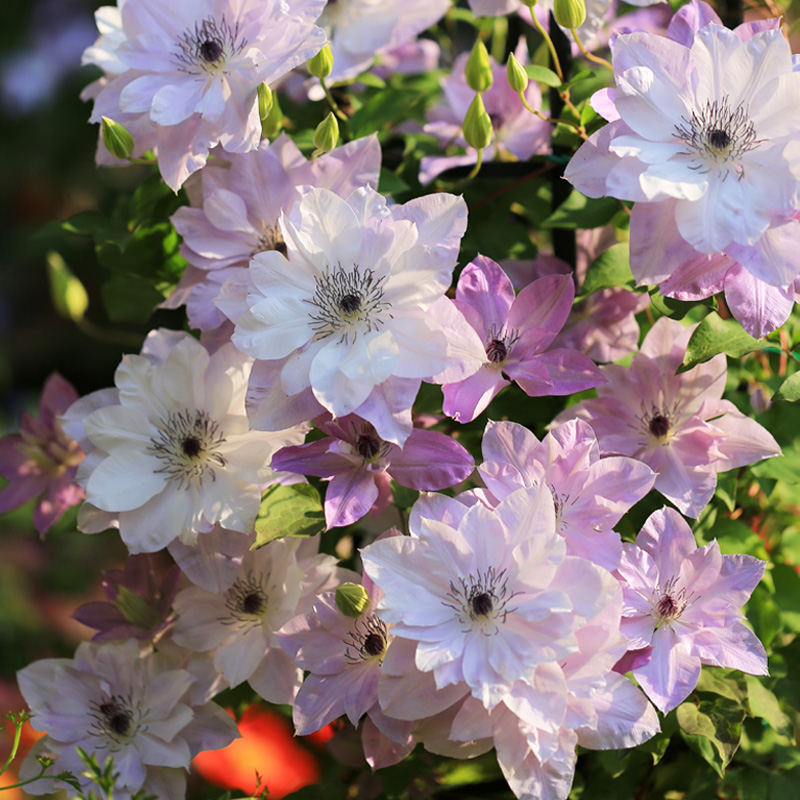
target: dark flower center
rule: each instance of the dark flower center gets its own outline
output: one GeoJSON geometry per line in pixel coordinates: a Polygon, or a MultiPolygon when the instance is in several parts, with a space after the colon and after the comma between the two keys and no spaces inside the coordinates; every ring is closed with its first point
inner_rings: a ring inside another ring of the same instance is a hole
{"type": "Polygon", "coordinates": [[[121,707],[114,701],[108,701],[100,705],[99,711],[105,718],[108,729],[112,732],[120,736],[124,736],[129,732],[131,724],[131,712],[121,707]]]}
{"type": "Polygon", "coordinates": [[[708,132],[708,140],[712,147],[717,150],[723,150],[730,146],[731,142],[731,138],[727,131],[722,129],[714,129],[708,132]]]}
{"type": "Polygon", "coordinates": [[[261,613],[264,609],[264,596],[259,592],[251,592],[243,597],[242,602],[242,610],[247,614],[251,614],[255,615],[261,613]]]}
{"type": "Polygon", "coordinates": [[[486,592],[482,592],[471,599],[472,610],[476,616],[485,616],[490,613],[493,608],[493,601],[491,595],[486,592]]]}
{"type": "Polygon", "coordinates": [[[656,609],[659,615],[664,618],[670,618],[675,616],[679,610],[679,606],[674,597],[669,594],[665,594],[658,601],[656,609]]]}
{"type": "Polygon", "coordinates": [[[218,61],[223,52],[223,48],[219,42],[212,39],[208,39],[200,44],[198,51],[201,58],[208,63],[212,63],[218,61]]]}
{"type": "Polygon", "coordinates": [[[355,445],[355,449],[359,456],[366,460],[370,460],[376,456],[380,450],[381,446],[381,442],[376,436],[368,434],[363,434],[358,437],[355,445]]]}
{"type": "Polygon", "coordinates": [[[339,306],[342,311],[347,314],[352,314],[358,311],[361,307],[361,300],[359,296],[354,294],[348,294],[343,296],[339,300],[339,306]]]}
{"type": "Polygon", "coordinates": [[[363,645],[363,649],[365,653],[372,657],[381,655],[385,649],[385,639],[380,633],[372,632],[365,637],[363,645]]]}
{"type": "Polygon", "coordinates": [[[508,354],[508,349],[505,343],[502,339],[494,338],[489,343],[486,348],[486,354],[489,361],[493,364],[500,364],[505,360],[508,354]]]}
{"type": "Polygon", "coordinates": [[[182,450],[185,455],[191,458],[195,458],[200,455],[202,448],[200,440],[194,436],[189,436],[182,442],[182,450]]]}
{"type": "Polygon", "coordinates": [[[658,413],[651,418],[649,424],[649,432],[655,437],[660,439],[666,436],[670,429],[670,421],[665,415],[658,413]]]}

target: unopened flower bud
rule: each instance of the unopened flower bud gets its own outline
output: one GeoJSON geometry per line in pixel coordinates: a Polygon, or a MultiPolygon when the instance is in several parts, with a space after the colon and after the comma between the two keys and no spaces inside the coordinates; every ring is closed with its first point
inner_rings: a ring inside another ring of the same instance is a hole
{"type": "Polygon", "coordinates": [[[366,611],[370,604],[370,600],[368,592],[362,585],[353,583],[344,583],[337,588],[335,595],[335,601],[338,608],[345,616],[352,618],[358,618],[366,611]]]}
{"type": "Polygon", "coordinates": [[[528,74],[524,68],[516,58],[512,52],[509,56],[507,64],[507,77],[509,85],[514,92],[523,93],[527,89],[529,82],[528,74]]]}
{"type": "Polygon", "coordinates": [[[339,137],[339,125],[333,112],[329,112],[327,116],[317,127],[313,136],[313,144],[319,153],[326,153],[332,150],[337,144],[339,137]]]}
{"type": "Polygon", "coordinates": [[[103,142],[108,151],[115,157],[119,159],[128,159],[132,154],[134,147],[134,141],[132,136],[128,130],[121,124],[103,115],[101,129],[103,142]]]}
{"type": "Polygon", "coordinates": [[[462,128],[464,138],[468,145],[476,149],[481,149],[487,146],[491,140],[492,134],[492,122],[486,110],[480,93],[478,93],[467,110],[462,128]]]}
{"type": "Polygon", "coordinates": [[[311,75],[320,79],[324,79],[328,77],[332,71],[333,61],[333,55],[329,45],[326,44],[316,55],[307,61],[306,68],[311,75]]]}
{"type": "Polygon", "coordinates": [[[271,92],[271,106],[266,117],[262,121],[262,138],[274,139],[280,132],[283,125],[283,113],[279,103],[277,93],[271,92]]]}
{"type": "Polygon", "coordinates": [[[553,14],[558,24],[570,30],[577,29],[586,20],[586,9],[584,0],[554,0],[553,14]]]}
{"type": "Polygon", "coordinates": [[[485,46],[482,40],[477,39],[474,45],[466,64],[465,73],[468,85],[476,92],[482,92],[487,90],[492,86],[493,78],[491,62],[485,46]]]}
{"type": "Polygon", "coordinates": [[[268,117],[273,105],[273,94],[267,83],[263,82],[258,86],[257,92],[259,108],[259,115],[262,122],[264,122],[268,117]]]}

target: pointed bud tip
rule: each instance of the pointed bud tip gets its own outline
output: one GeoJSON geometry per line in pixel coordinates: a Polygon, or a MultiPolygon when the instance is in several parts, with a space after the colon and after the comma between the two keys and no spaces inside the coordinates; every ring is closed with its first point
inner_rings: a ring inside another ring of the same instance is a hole
{"type": "Polygon", "coordinates": [[[335,595],[335,602],[341,613],[350,618],[357,618],[363,615],[369,606],[370,600],[367,590],[361,584],[348,583],[344,583],[337,588],[335,595]]]}
{"type": "Polygon", "coordinates": [[[128,159],[131,155],[134,149],[134,141],[132,136],[125,126],[103,115],[101,123],[101,133],[104,144],[108,151],[115,157],[119,159],[128,159]]]}

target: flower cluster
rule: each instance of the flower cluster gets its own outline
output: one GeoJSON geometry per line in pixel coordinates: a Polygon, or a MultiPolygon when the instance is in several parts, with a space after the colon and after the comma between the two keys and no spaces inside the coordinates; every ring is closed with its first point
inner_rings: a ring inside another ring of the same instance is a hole
{"type": "MultiPolygon", "coordinates": [[[[436,756],[467,759],[495,750],[499,769],[519,800],[567,800],[581,749],[635,748],[661,732],[661,717],[687,700],[708,665],[767,675],[767,651],[741,613],[766,568],[755,555],[733,555],[715,539],[717,475],[781,455],[773,434],[733,404],[726,353],[739,352],[741,340],[708,343],[712,324],[733,325],[721,299],[716,316],[674,304],[721,293],[746,330],[761,337],[786,320],[800,284],[796,245],[800,222],[800,75],[776,19],[728,29],[698,0],[676,13],[664,35],[651,34],[665,10],[610,28],[615,87],[576,101],[567,70],[528,64],[526,42],[507,41],[508,25],[492,27],[492,53],[518,54],[501,68],[479,40],[471,54],[457,52],[454,16],[442,101],[424,103],[414,87],[438,85],[440,75],[409,77],[403,54],[431,53],[419,36],[450,11],[448,2],[349,0],[123,0],[96,12],[100,38],[83,55],[104,74],[84,91],[95,102],[91,120],[125,124],[133,138],[132,160],[157,161],[170,207],[154,225],[174,240],[173,264],[187,262],[168,294],[163,270],[153,284],[168,309],[186,308],[189,330],[154,329],[117,367],[113,386],[81,397],[58,375],[47,381],[38,418],[23,416],[21,433],[0,441],[0,511],[40,496],[33,522],[42,533],[78,503],[77,528],[88,535],[115,528],[131,557],[104,577],[105,601],[86,602],[73,615],[95,633],[71,659],[48,658],[21,669],[17,681],[42,738],[22,766],[22,780],[34,779],[45,757],[89,790],[76,748],[113,760],[115,797],[183,798],[191,758],[235,739],[235,723],[212,699],[225,689],[291,708],[297,735],[310,735],[343,716],[359,731],[365,761],[373,770],[399,764],[418,744],[436,756]],[[278,97],[280,79],[320,51],[328,37],[331,46],[308,66],[319,86],[296,74],[294,98],[323,94],[332,111],[319,123],[345,140],[340,147],[303,128],[307,107],[293,105],[285,133],[278,97]],[[634,202],[633,209],[572,194],[561,178],[564,150],[582,140],[563,174],[586,196],[634,202]],[[476,167],[454,194],[437,176],[458,164],[476,167]],[[469,149],[462,129],[470,114],[490,145],[469,149]],[[519,241],[500,244],[499,222],[529,227],[519,241]],[[408,120],[380,93],[409,105],[408,120]],[[488,196],[471,212],[478,184],[488,196]],[[701,547],[683,515],[697,520],[701,547]],[[632,284],[661,286],[652,297],[632,284]],[[378,56],[382,75],[366,73],[378,56]]],[[[572,32],[576,53],[600,46],[611,4],[598,0],[572,32]]],[[[501,17],[519,9],[518,0],[471,0],[475,13],[501,17]]],[[[119,250],[146,227],[126,205],[119,250]]],[[[49,772],[31,791],[53,792],[58,780],[49,772]]],[[[98,161],[119,164],[100,140],[98,161]]],[[[781,339],[783,373],[791,351],[781,339]]]]}

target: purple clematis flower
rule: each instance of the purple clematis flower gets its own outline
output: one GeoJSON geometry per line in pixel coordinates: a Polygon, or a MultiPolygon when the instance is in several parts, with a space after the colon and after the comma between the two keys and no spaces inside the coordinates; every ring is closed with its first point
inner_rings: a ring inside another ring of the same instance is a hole
{"type": "Polygon", "coordinates": [[[72,617],[85,625],[98,631],[91,639],[97,642],[117,641],[130,638],[143,639],[152,639],[163,631],[175,620],[171,613],[172,603],[179,589],[182,573],[178,565],[171,565],[159,581],[150,554],[137,554],[129,556],[122,570],[106,570],[103,576],[103,587],[108,600],[89,602],[79,607],[72,617]]]}
{"type": "Polygon", "coordinates": [[[455,306],[467,323],[450,329],[450,334],[476,363],[483,362],[477,371],[463,380],[451,380],[448,370],[436,377],[443,385],[445,413],[463,423],[473,420],[485,409],[498,392],[513,380],[530,396],[569,394],[600,385],[604,380],[593,361],[585,355],[566,348],[549,349],[568,318],[574,296],[574,285],[571,275],[548,275],[530,283],[515,297],[512,283],[500,266],[486,256],[479,256],[461,272],[456,291],[455,306]]]}
{"type": "Polygon", "coordinates": [[[319,477],[330,481],[325,500],[325,514],[327,527],[339,527],[351,524],[373,509],[378,511],[388,506],[391,499],[390,480],[412,489],[423,491],[437,491],[454,485],[466,479],[475,467],[472,458],[463,447],[447,435],[434,431],[414,428],[402,448],[381,438],[372,424],[353,414],[339,419],[321,418],[316,421],[317,426],[328,435],[325,439],[297,446],[284,447],[274,455],[272,463],[274,469],[319,477]]]}
{"type": "Polygon", "coordinates": [[[42,535],[57,522],[67,508],[77,505],[84,499],[84,490],[75,483],[76,469],[85,456],[78,444],[63,432],[58,417],[78,399],[75,388],[55,372],[47,380],[40,401],[38,419],[27,412],[22,413],[19,434],[13,434],[0,439],[0,474],[10,482],[0,491],[0,513],[6,512],[39,496],[33,515],[34,528],[42,535]]]}
{"type": "Polygon", "coordinates": [[[622,630],[631,641],[631,650],[652,647],[650,662],[635,667],[633,671],[638,682],[656,706],[666,713],[683,701],[698,683],[702,664],[732,668],[756,675],[768,675],[766,654],[761,643],[752,631],[744,625],[744,618],[739,609],[748,599],[764,572],[765,562],[747,555],[721,555],[717,539],[699,549],[687,523],[675,510],[665,508],[652,514],[639,533],[635,545],[626,543],[618,574],[621,578],[624,598],[622,630]]]}
{"type": "Polygon", "coordinates": [[[675,374],[682,362],[688,341],[696,325],[684,328],[681,323],[664,317],[657,321],[643,342],[629,369],[617,364],[600,368],[609,382],[598,388],[598,398],[583,401],[555,417],[554,427],[576,417],[589,423],[596,431],[601,455],[629,455],[644,462],[657,472],[655,488],[685,514],[697,518],[716,490],[716,474],[780,454],[780,447],[767,430],[737,410],[731,402],[722,399],[727,369],[726,357],[722,354],[681,374],[675,374]]]}

